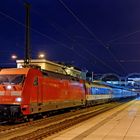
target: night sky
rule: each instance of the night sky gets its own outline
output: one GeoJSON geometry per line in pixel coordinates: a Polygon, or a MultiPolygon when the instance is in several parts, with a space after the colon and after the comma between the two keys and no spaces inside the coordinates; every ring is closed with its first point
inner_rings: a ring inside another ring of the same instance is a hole
{"type": "MultiPolygon", "coordinates": [[[[32,58],[37,58],[39,52],[45,52],[46,56],[46,59],[51,60],[57,62],[62,62],[73,65],[82,69],[92,71],[95,73],[115,73],[121,75],[126,75],[133,72],[140,72],[140,4],[140,0],[27,0],[31,5],[31,42],[32,58]]],[[[18,59],[24,59],[25,37],[25,9],[23,0],[0,0],[1,4],[0,5],[0,50],[0,67],[4,67],[15,66],[15,61],[10,59],[12,54],[16,54],[18,57],[18,59]]]]}

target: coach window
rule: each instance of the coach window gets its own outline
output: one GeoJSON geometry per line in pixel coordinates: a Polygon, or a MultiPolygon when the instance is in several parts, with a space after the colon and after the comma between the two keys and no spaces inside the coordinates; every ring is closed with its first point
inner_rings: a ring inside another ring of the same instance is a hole
{"type": "Polygon", "coordinates": [[[36,77],[35,76],[33,85],[36,86],[38,85],[38,77],[36,77]]]}

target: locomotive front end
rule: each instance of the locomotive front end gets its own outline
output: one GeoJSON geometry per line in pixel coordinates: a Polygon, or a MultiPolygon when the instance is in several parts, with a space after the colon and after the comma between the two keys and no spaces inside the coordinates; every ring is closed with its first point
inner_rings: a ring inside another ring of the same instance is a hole
{"type": "Polygon", "coordinates": [[[22,92],[24,77],[25,77],[24,74],[16,74],[10,73],[12,74],[6,73],[0,73],[0,120],[12,120],[20,117],[21,115],[21,110],[22,96],[22,92]]]}

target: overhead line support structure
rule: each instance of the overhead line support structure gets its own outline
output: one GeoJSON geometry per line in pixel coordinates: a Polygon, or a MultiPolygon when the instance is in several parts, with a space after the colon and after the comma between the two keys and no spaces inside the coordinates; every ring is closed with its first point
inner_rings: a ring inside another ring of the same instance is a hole
{"type": "Polygon", "coordinates": [[[30,45],[30,4],[26,2],[25,5],[26,11],[26,15],[25,19],[26,17],[25,26],[26,33],[25,36],[25,55],[24,64],[25,66],[29,65],[31,60],[31,57],[30,50],[31,52],[30,48],[31,50],[30,45]]]}

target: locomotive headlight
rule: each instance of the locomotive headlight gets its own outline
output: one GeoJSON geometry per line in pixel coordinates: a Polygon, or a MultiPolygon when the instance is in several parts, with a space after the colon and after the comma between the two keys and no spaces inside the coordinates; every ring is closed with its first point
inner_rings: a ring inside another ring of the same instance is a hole
{"type": "Polygon", "coordinates": [[[13,89],[12,88],[12,86],[11,85],[7,85],[6,89],[9,90],[13,89]]]}
{"type": "Polygon", "coordinates": [[[21,99],[23,98],[19,97],[15,99],[17,102],[21,102],[23,100],[21,99]]]}

